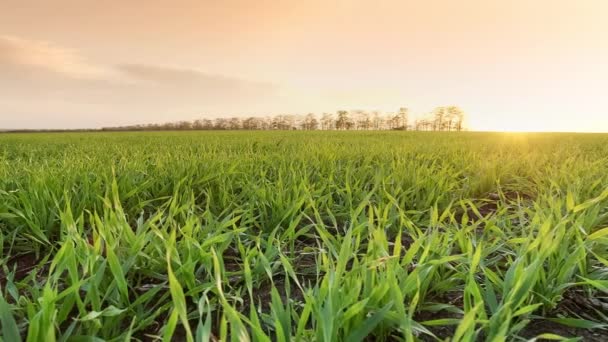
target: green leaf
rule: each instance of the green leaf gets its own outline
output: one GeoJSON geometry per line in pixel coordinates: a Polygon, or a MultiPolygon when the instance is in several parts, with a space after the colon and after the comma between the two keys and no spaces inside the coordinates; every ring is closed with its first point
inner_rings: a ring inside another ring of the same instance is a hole
{"type": "Polygon", "coordinates": [[[569,191],[568,191],[566,199],[567,209],[568,211],[572,211],[575,206],[574,197],[573,199],[573,194],[569,191]]]}
{"type": "Polygon", "coordinates": [[[102,342],[107,341],[103,339],[98,337],[92,336],[80,335],[76,335],[78,336],[70,336],[68,340],[70,342],[102,342]]]}
{"type": "Polygon", "coordinates": [[[192,342],[193,340],[192,333],[189,325],[187,311],[187,307],[184,293],[182,288],[171,267],[171,248],[175,242],[175,231],[173,231],[170,238],[169,247],[167,250],[167,269],[169,281],[169,286],[174,309],[172,316],[176,314],[178,315],[180,320],[186,331],[186,335],[188,342],[192,342]]]}
{"type": "Polygon", "coordinates": [[[11,308],[8,303],[4,299],[0,293],[0,321],[1,327],[0,331],[2,332],[1,336],[4,341],[10,342],[14,341],[16,342],[20,342],[21,338],[17,324],[11,312],[11,308]]]}
{"type": "Polygon", "coordinates": [[[606,328],[608,325],[595,322],[588,320],[583,319],[565,318],[547,318],[547,320],[560,324],[567,326],[579,328],[590,329],[597,329],[606,328]]]}
{"type": "Polygon", "coordinates": [[[586,283],[602,291],[608,292],[608,280],[595,280],[582,277],[578,277],[584,280],[585,282],[586,283]]]}
{"type": "Polygon", "coordinates": [[[92,311],[79,320],[82,321],[88,321],[93,320],[99,317],[112,317],[117,316],[121,314],[127,310],[125,309],[119,309],[114,306],[111,305],[102,311],[92,311]]]}
{"type": "Polygon", "coordinates": [[[571,339],[564,337],[562,337],[562,336],[550,333],[546,333],[536,336],[534,340],[539,340],[537,339],[546,340],[553,340],[566,341],[571,339]]]}
{"type": "Polygon", "coordinates": [[[608,189],[606,189],[597,197],[578,205],[573,208],[573,212],[579,212],[588,208],[600,202],[608,197],[608,189]]]}
{"type": "Polygon", "coordinates": [[[479,303],[471,310],[465,314],[457,328],[452,341],[461,341],[464,336],[475,327],[475,319],[477,312],[481,307],[481,303],[479,303]]]}
{"type": "Polygon", "coordinates": [[[442,319],[439,319],[431,320],[420,322],[420,324],[428,326],[441,326],[454,325],[458,325],[461,321],[460,319],[456,318],[446,318],[442,319]]]}
{"type": "Polygon", "coordinates": [[[349,334],[345,341],[361,341],[369,335],[373,330],[382,320],[387,313],[393,305],[392,301],[386,305],[379,311],[375,313],[370,317],[369,317],[360,325],[353,331],[349,334]]]}
{"type": "Polygon", "coordinates": [[[120,264],[116,255],[111,247],[107,247],[106,250],[108,263],[112,274],[117,285],[119,291],[124,301],[128,301],[128,285],[123,272],[121,264],[120,264]]]}
{"type": "Polygon", "coordinates": [[[596,240],[605,236],[608,235],[608,227],[597,230],[586,238],[591,241],[596,240]]]}
{"type": "Polygon", "coordinates": [[[515,317],[533,312],[534,311],[538,308],[543,305],[542,303],[538,303],[536,304],[528,305],[516,311],[513,315],[513,317],[515,317]]]}
{"type": "Polygon", "coordinates": [[[199,300],[199,320],[196,332],[195,341],[198,342],[206,342],[210,340],[211,332],[211,310],[209,302],[206,295],[199,300]],[[204,314],[206,316],[205,321],[201,320],[204,314]]]}

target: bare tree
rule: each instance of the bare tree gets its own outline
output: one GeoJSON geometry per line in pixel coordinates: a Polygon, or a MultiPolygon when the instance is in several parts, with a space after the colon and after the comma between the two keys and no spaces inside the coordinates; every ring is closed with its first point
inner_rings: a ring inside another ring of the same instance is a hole
{"type": "Polygon", "coordinates": [[[373,130],[379,130],[383,129],[384,120],[383,119],[378,111],[374,111],[372,114],[372,118],[371,118],[373,130]]]}
{"type": "Polygon", "coordinates": [[[318,127],[318,121],[313,113],[309,113],[304,119],[302,123],[302,129],[307,130],[316,130],[318,127]]]}
{"type": "Polygon", "coordinates": [[[200,130],[204,129],[204,125],[203,120],[199,119],[198,119],[194,121],[192,127],[196,130],[200,130]]]}
{"type": "Polygon", "coordinates": [[[213,120],[209,119],[204,119],[203,122],[203,129],[209,130],[213,129],[214,124],[213,120]]]}
{"type": "Polygon", "coordinates": [[[272,122],[271,126],[273,130],[280,130],[284,129],[285,125],[283,115],[277,115],[272,118],[272,122]]]}
{"type": "Polygon", "coordinates": [[[237,117],[231,117],[228,124],[230,130],[237,130],[241,129],[241,119],[237,117]]]}
{"type": "Polygon", "coordinates": [[[368,130],[372,128],[372,121],[368,112],[363,110],[358,110],[353,113],[356,129],[361,130],[368,130]]]}
{"type": "Polygon", "coordinates": [[[261,128],[261,129],[266,130],[271,130],[272,128],[272,118],[268,116],[260,120],[261,128]]]}
{"type": "Polygon", "coordinates": [[[295,125],[295,117],[292,115],[276,115],[272,120],[272,129],[279,130],[291,130],[296,128],[295,125]]]}
{"type": "Polygon", "coordinates": [[[175,128],[179,130],[191,130],[193,127],[193,123],[189,121],[182,121],[178,122],[175,128]]]}
{"type": "Polygon", "coordinates": [[[329,130],[334,129],[334,119],[332,114],[330,113],[323,113],[321,120],[321,126],[323,130],[329,130]]]}
{"type": "Polygon", "coordinates": [[[446,111],[445,107],[436,107],[433,111],[434,125],[432,129],[436,131],[440,131],[444,130],[445,121],[446,117],[446,111]]]}
{"type": "Polygon", "coordinates": [[[262,126],[262,119],[255,117],[250,117],[242,121],[242,128],[246,130],[258,130],[263,129],[262,126]]]}
{"type": "Polygon", "coordinates": [[[399,129],[401,125],[401,119],[399,115],[399,114],[392,113],[388,113],[386,118],[386,122],[388,125],[388,129],[391,130],[399,129]]]}
{"type": "Polygon", "coordinates": [[[336,129],[341,130],[349,129],[350,124],[349,126],[350,120],[347,111],[342,110],[337,112],[336,129]]]}
{"type": "Polygon", "coordinates": [[[461,131],[463,128],[464,112],[459,107],[455,106],[451,106],[447,107],[447,114],[449,118],[450,125],[450,129],[449,130],[453,129],[457,131],[461,131]]]}
{"type": "Polygon", "coordinates": [[[400,123],[400,127],[399,129],[403,130],[407,130],[408,125],[409,109],[405,107],[401,107],[399,110],[400,123]]]}
{"type": "Polygon", "coordinates": [[[214,122],[214,129],[219,130],[224,130],[229,128],[229,123],[228,119],[224,118],[216,118],[214,122]]]}
{"type": "Polygon", "coordinates": [[[370,113],[362,110],[355,110],[350,112],[342,110],[338,111],[335,116],[329,113],[323,113],[322,117],[318,120],[314,113],[310,113],[304,116],[298,115],[281,115],[261,117],[252,116],[244,119],[238,117],[209,119],[200,119],[189,121],[170,122],[162,124],[148,124],[117,127],[104,127],[103,130],[135,130],[139,131],[154,130],[237,130],[241,129],[252,130],[294,130],[298,129],[309,130],[330,130],[334,129],[343,130],[366,130],[373,129],[377,130],[390,129],[406,130],[410,127],[420,131],[460,131],[464,129],[465,114],[463,110],[455,105],[445,107],[436,107],[431,113],[416,119],[411,127],[409,123],[409,110],[405,107],[401,107],[398,112],[389,113],[383,116],[380,112],[374,111],[370,113]]]}
{"type": "Polygon", "coordinates": [[[285,129],[290,130],[295,130],[297,129],[296,122],[296,117],[293,115],[285,115],[284,118],[286,126],[285,129]]]}

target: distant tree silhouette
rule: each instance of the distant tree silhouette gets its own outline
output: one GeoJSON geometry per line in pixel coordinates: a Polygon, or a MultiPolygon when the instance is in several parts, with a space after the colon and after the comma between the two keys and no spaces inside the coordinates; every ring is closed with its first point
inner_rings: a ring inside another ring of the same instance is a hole
{"type": "Polygon", "coordinates": [[[265,129],[265,123],[264,119],[255,117],[250,117],[242,121],[242,128],[246,130],[260,130],[265,129]]]}
{"type": "Polygon", "coordinates": [[[383,129],[384,124],[384,120],[378,111],[374,111],[372,114],[372,120],[371,118],[372,124],[372,128],[375,130],[379,130],[383,129]]]}
{"type": "Polygon", "coordinates": [[[452,131],[453,130],[457,131],[461,131],[463,126],[464,112],[459,107],[455,106],[450,106],[446,109],[449,122],[449,127],[448,131],[452,131]]]}
{"type": "Polygon", "coordinates": [[[370,114],[366,111],[362,110],[357,110],[352,112],[352,122],[353,120],[355,126],[354,128],[358,130],[368,130],[373,127],[372,126],[372,122],[370,118],[370,114]]]}
{"type": "Polygon", "coordinates": [[[302,123],[302,129],[307,130],[316,130],[318,127],[318,121],[313,113],[309,113],[304,119],[302,123]]]}
{"type": "Polygon", "coordinates": [[[272,123],[271,125],[272,129],[277,130],[291,130],[296,128],[295,125],[295,117],[292,115],[277,115],[272,119],[272,123]]]}
{"type": "Polygon", "coordinates": [[[337,130],[343,130],[348,129],[350,120],[348,115],[348,111],[342,110],[337,112],[337,118],[336,123],[335,125],[337,130]]]}
{"type": "Polygon", "coordinates": [[[433,110],[433,116],[434,120],[433,125],[433,130],[436,131],[442,131],[444,128],[446,113],[445,107],[438,107],[433,110]]]}
{"type": "Polygon", "coordinates": [[[214,128],[218,130],[224,130],[228,129],[229,125],[229,120],[226,118],[216,118],[214,121],[214,128]]]}
{"type": "Polygon", "coordinates": [[[402,107],[399,110],[399,114],[398,114],[400,118],[400,125],[399,129],[403,130],[407,130],[408,128],[409,111],[408,108],[402,107]]]}
{"type": "Polygon", "coordinates": [[[369,112],[362,110],[347,111],[343,110],[337,111],[335,116],[330,113],[323,113],[319,119],[313,112],[303,116],[299,115],[284,114],[264,117],[252,116],[246,118],[236,117],[221,117],[213,119],[206,118],[189,121],[170,122],[161,124],[149,124],[102,128],[103,131],[149,131],[172,130],[294,130],[298,129],[305,130],[371,130],[407,130],[411,127],[418,131],[460,131],[464,130],[465,113],[459,106],[436,107],[430,114],[417,118],[410,127],[409,122],[410,110],[403,106],[397,112],[389,113],[384,116],[378,111],[369,112]]]}
{"type": "Polygon", "coordinates": [[[326,130],[330,130],[335,128],[335,125],[333,115],[330,113],[323,113],[321,120],[321,129],[326,130]]]}
{"type": "Polygon", "coordinates": [[[231,117],[228,123],[228,129],[233,130],[237,130],[241,129],[241,119],[237,117],[231,117]]]}

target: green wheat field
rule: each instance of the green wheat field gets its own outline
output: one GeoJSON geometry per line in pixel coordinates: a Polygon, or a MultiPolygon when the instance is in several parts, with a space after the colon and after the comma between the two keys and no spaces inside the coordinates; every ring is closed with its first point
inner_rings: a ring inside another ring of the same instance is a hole
{"type": "Polygon", "coordinates": [[[418,132],[224,132],[84,133],[0,134],[0,339],[4,341],[353,341],[489,341],[570,340],[601,341],[608,337],[608,134],[529,134],[418,132]]]}

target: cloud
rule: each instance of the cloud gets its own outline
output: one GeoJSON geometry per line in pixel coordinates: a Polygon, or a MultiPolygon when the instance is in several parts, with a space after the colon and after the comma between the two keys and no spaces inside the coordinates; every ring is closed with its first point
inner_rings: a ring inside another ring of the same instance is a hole
{"type": "Polygon", "coordinates": [[[137,82],[140,87],[161,89],[167,93],[179,98],[190,97],[197,97],[206,101],[230,100],[238,102],[247,99],[253,99],[257,97],[262,97],[274,94],[279,88],[275,85],[270,83],[250,81],[228,76],[208,73],[197,70],[164,66],[136,64],[125,64],[116,66],[116,71],[127,80],[137,82]]]}
{"type": "Polygon", "coordinates": [[[73,50],[57,46],[49,42],[33,40],[29,40],[17,37],[2,35],[0,41],[0,70],[7,70],[23,72],[48,72],[60,74],[64,76],[76,78],[95,78],[102,77],[108,73],[107,69],[91,63],[73,50]]]}
{"type": "Polygon", "coordinates": [[[57,46],[48,42],[31,40],[10,36],[0,36],[0,70],[3,74],[12,76],[12,81],[34,81],[45,84],[55,82],[57,86],[113,87],[151,89],[165,88],[165,90],[178,89],[184,92],[204,96],[206,92],[216,95],[223,93],[237,95],[260,95],[276,91],[277,87],[270,83],[250,81],[234,77],[209,73],[193,69],[168,66],[137,64],[105,65],[90,62],[75,50],[57,46]]]}
{"type": "Polygon", "coordinates": [[[218,86],[224,88],[230,88],[246,86],[265,87],[271,88],[274,86],[269,83],[247,81],[232,77],[208,73],[192,69],[162,66],[139,64],[125,64],[117,66],[117,69],[124,74],[134,79],[167,84],[194,84],[218,86]]]}
{"type": "Polygon", "coordinates": [[[200,70],[168,66],[133,64],[109,65],[93,63],[76,51],[49,43],[8,36],[0,36],[0,114],[0,127],[94,127],[135,123],[188,119],[197,117],[204,113],[214,115],[237,114],[246,111],[254,113],[280,101],[279,86],[270,83],[251,81],[235,77],[204,72],[200,70]]]}

